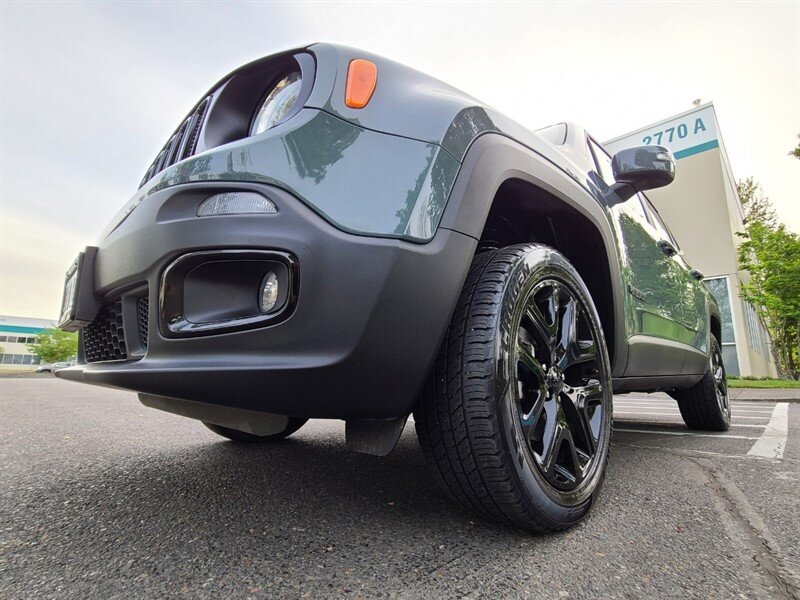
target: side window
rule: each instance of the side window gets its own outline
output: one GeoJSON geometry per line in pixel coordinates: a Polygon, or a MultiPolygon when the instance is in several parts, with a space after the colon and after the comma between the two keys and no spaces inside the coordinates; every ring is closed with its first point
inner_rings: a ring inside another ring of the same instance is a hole
{"type": "Polygon", "coordinates": [[[612,166],[612,162],[611,158],[600,145],[591,138],[588,138],[589,147],[594,158],[600,176],[609,187],[615,183],[612,166]]]}
{"type": "Polygon", "coordinates": [[[647,208],[648,216],[654,227],[662,239],[670,241],[676,249],[680,250],[677,242],[648,198],[642,194],[638,194],[642,199],[647,208]]]}

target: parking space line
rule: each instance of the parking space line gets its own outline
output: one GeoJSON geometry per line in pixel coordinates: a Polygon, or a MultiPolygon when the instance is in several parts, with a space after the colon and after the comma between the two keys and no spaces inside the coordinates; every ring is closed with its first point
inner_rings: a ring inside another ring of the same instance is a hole
{"type": "MultiPolygon", "coordinates": [[[[676,406],[664,405],[665,406],[645,405],[634,405],[623,403],[615,403],[614,406],[628,409],[643,410],[672,410],[677,411],[680,409],[676,406]]],[[[735,413],[750,414],[762,415],[765,414],[771,415],[774,409],[774,407],[765,408],[760,410],[759,409],[747,408],[733,406],[731,410],[735,413]]]]}
{"type": "MultiPolygon", "coordinates": [[[[679,412],[671,412],[661,411],[657,412],[653,411],[635,410],[615,410],[614,415],[624,415],[628,416],[632,415],[643,416],[674,416],[679,417],[681,416],[679,412]]],[[[765,416],[749,416],[733,415],[733,419],[742,420],[769,421],[771,417],[765,416]]]]}
{"type": "Polygon", "coordinates": [[[748,456],[759,456],[771,458],[782,458],[784,453],[788,435],[788,403],[780,403],[776,405],[771,418],[764,431],[748,452],[748,456]]]}
{"type": "MultiPolygon", "coordinates": [[[[679,410],[676,404],[663,403],[665,404],[650,403],[646,404],[642,403],[635,403],[615,402],[614,406],[619,407],[636,409],[669,410],[679,410]]],[[[774,409],[774,406],[766,407],[741,407],[734,404],[732,406],[733,412],[737,413],[760,414],[771,414],[774,409]]]]}
{"type": "MultiPolygon", "coordinates": [[[[614,441],[614,445],[651,450],[656,450],[678,455],[703,455],[712,456],[724,459],[730,459],[739,461],[744,459],[765,461],[770,459],[759,456],[750,456],[734,454],[728,454],[724,453],[687,448],[669,447],[640,444],[614,441]]],[[[800,460],[788,458],[783,460],[795,462],[800,462],[800,460]]]]}
{"type": "MultiPolygon", "coordinates": [[[[621,419],[619,419],[618,419],[616,414],[613,419],[621,424],[631,424],[635,425],[652,424],[653,420],[646,422],[642,419],[633,419],[629,417],[621,419]]],[[[731,423],[730,427],[762,430],[766,426],[763,424],[741,424],[731,423]]],[[[668,424],[672,425],[673,424],[665,421],[662,424],[668,424]]]]}
{"type": "Polygon", "coordinates": [[[723,438],[730,439],[753,440],[758,440],[759,438],[751,436],[747,436],[724,434],[700,433],[687,432],[665,431],[642,429],[615,428],[614,432],[638,433],[660,435],[667,435],[689,437],[700,437],[723,438]]]}
{"type": "MultiPolygon", "coordinates": [[[[615,397],[615,404],[633,404],[651,406],[677,406],[676,400],[668,399],[653,399],[649,400],[644,398],[625,398],[615,397]]],[[[758,401],[753,401],[731,400],[732,407],[773,409],[778,402],[758,401]]]]}

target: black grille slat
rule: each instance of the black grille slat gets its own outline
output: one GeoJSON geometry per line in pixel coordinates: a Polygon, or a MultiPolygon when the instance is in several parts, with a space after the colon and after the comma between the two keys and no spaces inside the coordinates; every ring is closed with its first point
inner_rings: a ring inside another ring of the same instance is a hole
{"type": "Polygon", "coordinates": [[[194,154],[197,144],[199,138],[199,134],[203,124],[207,107],[210,101],[210,98],[206,98],[198,107],[194,113],[191,126],[189,129],[190,133],[184,151],[184,155],[181,159],[185,158],[194,154]]]}
{"type": "Polygon", "coordinates": [[[178,142],[175,149],[175,154],[172,163],[179,162],[184,157],[192,121],[192,117],[188,117],[183,123],[177,133],[178,142]]]}
{"type": "Polygon", "coordinates": [[[196,150],[200,132],[204,123],[211,96],[208,96],[202,101],[188,118],[183,122],[179,128],[160,151],[156,158],[150,166],[141,182],[140,187],[144,185],[164,169],[194,154],[196,150]]]}
{"type": "Polygon", "coordinates": [[[136,301],[137,315],[137,327],[139,339],[142,349],[146,351],[148,343],[148,331],[149,309],[149,300],[147,296],[140,298],[136,301]]]}
{"type": "Polygon", "coordinates": [[[122,300],[117,300],[102,307],[94,321],[83,329],[83,343],[86,363],[117,360],[123,360],[127,358],[127,349],[123,327],[122,310],[122,300]]]}

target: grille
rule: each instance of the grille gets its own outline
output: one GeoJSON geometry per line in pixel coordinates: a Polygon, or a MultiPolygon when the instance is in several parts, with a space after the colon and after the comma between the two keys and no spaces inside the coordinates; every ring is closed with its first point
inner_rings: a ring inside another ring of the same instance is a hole
{"type": "Polygon", "coordinates": [[[200,131],[202,127],[211,98],[210,96],[204,99],[181,125],[164,146],[148,169],[140,185],[142,186],[167,167],[193,155],[196,149],[200,131]]]}
{"type": "Polygon", "coordinates": [[[147,296],[140,298],[136,301],[137,315],[137,327],[139,339],[141,346],[146,352],[148,341],[148,328],[149,306],[149,300],[147,296]]]}
{"type": "Polygon", "coordinates": [[[122,300],[117,300],[102,307],[96,319],[83,330],[83,341],[86,363],[127,359],[127,349],[123,330],[122,307],[122,300]]]}

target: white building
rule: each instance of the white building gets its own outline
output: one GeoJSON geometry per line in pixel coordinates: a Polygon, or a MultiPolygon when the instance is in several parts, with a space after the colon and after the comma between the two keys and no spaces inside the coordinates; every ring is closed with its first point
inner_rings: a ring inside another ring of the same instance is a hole
{"type": "Polygon", "coordinates": [[[34,370],[40,363],[40,359],[28,350],[26,344],[34,341],[37,334],[43,330],[54,327],[54,320],[28,318],[0,315],[0,346],[3,350],[0,354],[0,370],[34,370]]]}
{"type": "Polygon", "coordinates": [[[664,188],[648,191],[647,195],[667,223],[689,264],[704,273],[706,284],[718,301],[722,315],[722,349],[727,372],[731,374],[775,377],[777,373],[771,352],[769,336],[752,306],[739,298],[740,283],[748,281],[748,274],[738,269],[737,249],[741,239],[735,234],[744,231],[743,212],[736,190],[736,184],[724,146],[713,104],[709,103],[610,140],[603,145],[611,154],[625,148],[653,144],[665,146],[671,150],[677,160],[676,177],[672,184],[664,188]]]}

